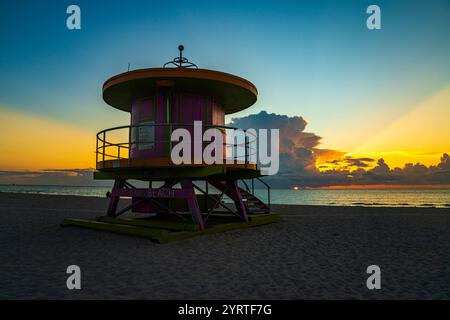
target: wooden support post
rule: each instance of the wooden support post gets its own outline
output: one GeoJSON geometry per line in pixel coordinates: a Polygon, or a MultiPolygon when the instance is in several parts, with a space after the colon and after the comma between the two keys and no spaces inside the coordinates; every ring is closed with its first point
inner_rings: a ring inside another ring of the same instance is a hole
{"type": "Polygon", "coordinates": [[[227,195],[233,200],[236,208],[239,214],[242,218],[244,221],[249,222],[248,218],[247,209],[244,204],[241,193],[239,192],[239,188],[237,182],[237,180],[229,180],[228,179],[227,184],[229,188],[229,191],[227,195]]]}
{"type": "Polygon", "coordinates": [[[198,224],[201,231],[202,229],[202,232],[205,228],[204,222],[201,213],[197,200],[192,181],[190,180],[182,180],[181,182],[181,186],[184,190],[190,194],[190,196],[187,200],[187,203],[194,223],[198,224]]]}
{"type": "Polygon", "coordinates": [[[107,216],[111,217],[115,217],[116,215],[117,208],[120,197],[121,196],[116,196],[114,190],[123,188],[124,186],[124,180],[116,179],[113,187],[110,200],[107,211],[107,216]]]}
{"type": "Polygon", "coordinates": [[[209,189],[208,182],[206,179],[205,184],[205,189],[204,200],[205,212],[208,212],[209,208],[208,207],[208,203],[209,189]]]}

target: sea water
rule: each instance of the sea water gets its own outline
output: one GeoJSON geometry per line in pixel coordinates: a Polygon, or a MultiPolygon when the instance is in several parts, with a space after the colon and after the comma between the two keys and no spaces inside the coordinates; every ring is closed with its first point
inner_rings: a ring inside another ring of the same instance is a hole
{"type": "MultiPolygon", "coordinates": [[[[270,200],[272,204],[322,205],[343,206],[418,207],[435,207],[450,208],[450,189],[446,188],[438,189],[432,188],[428,189],[405,188],[403,189],[332,189],[302,189],[298,190],[284,189],[270,189],[270,200]]],[[[105,197],[106,193],[111,190],[109,187],[100,187],[90,186],[86,187],[72,186],[52,186],[0,185],[0,192],[43,194],[84,196],[99,197],[105,197]]],[[[266,189],[255,189],[255,194],[267,203],[269,194],[266,189]]]]}

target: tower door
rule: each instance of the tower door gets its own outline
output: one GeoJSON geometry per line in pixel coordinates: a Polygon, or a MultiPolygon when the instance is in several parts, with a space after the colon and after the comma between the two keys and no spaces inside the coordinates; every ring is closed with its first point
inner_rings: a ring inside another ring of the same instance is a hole
{"type": "Polygon", "coordinates": [[[132,127],[130,131],[130,156],[133,158],[144,158],[153,155],[157,148],[157,128],[155,125],[157,122],[157,118],[156,97],[149,97],[144,99],[138,100],[133,103],[132,108],[131,121],[132,127]]]}

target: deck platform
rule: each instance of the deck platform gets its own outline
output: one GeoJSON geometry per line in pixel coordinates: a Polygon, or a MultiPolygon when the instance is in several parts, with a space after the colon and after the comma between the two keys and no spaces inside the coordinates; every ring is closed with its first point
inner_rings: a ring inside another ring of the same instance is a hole
{"type": "Polygon", "coordinates": [[[169,218],[161,218],[154,216],[146,218],[116,218],[104,216],[99,217],[95,220],[79,219],[72,218],[63,220],[62,227],[73,226],[122,234],[132,236],[144,237],[161,244],[194,237],[224,232],[232,230],[254,227],[277,222],[282,221],[281,215],[274,213],[269,214],[249,215],[249,222],[243,222],[228,214],[213,214],[208,219],[208,227],[204,231],[199,230],[199,226],[187,220],[190,215],[186,215],[186,222],[169,218]]]}

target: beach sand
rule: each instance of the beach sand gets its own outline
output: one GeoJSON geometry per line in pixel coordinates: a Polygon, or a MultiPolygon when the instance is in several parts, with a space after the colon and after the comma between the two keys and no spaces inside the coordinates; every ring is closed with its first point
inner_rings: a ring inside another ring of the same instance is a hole
{"type": "Polygon", "coordinates": [[[82,218],[93,218],[105,212],[107,200],[87,197],[0,193],[0,299],[112,299],[381,299],[450,299],[450,209],[418,208],[388,208],[273,205],[273,210],[283,215],[285,221],[275,224],[211,235],[160,245],[146,239],[78,228],[63,228],[59,226],[65,217],[82,218]],[[72,263],[81,267],[81,290],[67,290],[66,285],[66,267],[72,263]],[[381,290],[368,290],[366,286],[366,267],[373,264],[381,267],[381,290]]]}

